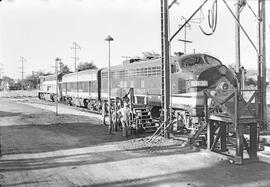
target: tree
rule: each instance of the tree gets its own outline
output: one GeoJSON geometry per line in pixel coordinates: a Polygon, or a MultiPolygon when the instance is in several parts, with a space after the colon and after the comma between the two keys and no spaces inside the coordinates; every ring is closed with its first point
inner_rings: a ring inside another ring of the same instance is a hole
{"type": "Polygon", "coordinates": [[[15,83],[14,79],[11,78],[7,76],[3,76],[3,77],[0,83],[2,84],[0,84],[0,88],[2,91],[7,84],[8,84],[10,89],[11,88],[13,87],[15,83]]]}
{"type": "Polygon", "coordinates": [[[92,62],[84,62],[86,63],[81,63],[77,66],[77,70],[80,71],[91,69],[97,69],[97,66],[92,62]]]}
{"type": "Polygon", "coordinates": [[[66,65],[61,62],[60,65],[60,74],[64,75],[65,74],[71,73],[70,68],[66,65]]]}
{"type": "Polygon", "coordinates": [[[146,59],[155,59],[160,57],[160,54],[156,53],[155,51],[151,51],[150,53],[150,51],[147,51],[142,53],[143,54],[143,58],[146,59]]]}
{"type": "Polygon", "coordinates": [[[32,71],[32,74],[31,75],[27,75],[23,82],[24,88],[29,89],[37,89],[38,85],[40,82],[40,81],[39,77],[42,76],[46,75],[45,72],[44,72],[40,70],[38,71],[32,71]]]}

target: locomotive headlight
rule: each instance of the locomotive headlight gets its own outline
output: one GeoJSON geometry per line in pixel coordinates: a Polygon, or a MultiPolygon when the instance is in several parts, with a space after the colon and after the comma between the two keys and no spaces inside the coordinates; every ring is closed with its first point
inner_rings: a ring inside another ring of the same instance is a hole
{"type": "Polygon", "coordinates": [[[221,82],[223,83],[220,83],[219,87],[223,90],[228,90],[229,88],[229,84],[225,82],[221,82]]]}
{"type": "Polygon", "coordinates": [[[219,72],[221,75],[225,75],[227,71],[227,70],[226,66],[222,65],[224,66],[219,67],[219,72]]]}

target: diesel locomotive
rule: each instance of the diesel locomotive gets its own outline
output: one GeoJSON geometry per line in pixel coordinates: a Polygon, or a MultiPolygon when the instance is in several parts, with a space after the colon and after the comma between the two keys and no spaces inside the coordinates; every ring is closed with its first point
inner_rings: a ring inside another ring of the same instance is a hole
{"type": "MultiPolygon", "coordinates": [[[[185,124],[198,124],[204,116],[203,107],[204,109],[204,89],[212,89],[211,94],[221,100],[232,92],[237,87],[237,80],[233,71],[229,70],[226,66],[222,64],[220,60],[212,55],[199,53],[200,54],[179,55],[170,57],[171,85],[171,108],[174,114],[180,117],[185,124]]],[[[128,95],[130,88],[133,88],[134,92],[133,105],[147,105],[150,109],[152,117],[155,118],[159,116],[162,104],[161,99],[162,84],[161,79],[162,75],[161,58],[152,58],[148,59],[133,59],[125,60],[122,65],[111,66],[111,97],[120,99],[128,95]]],[[[59,99],[73,105],[86,107],[92,110],[100,110],[102,104],[108,97],[108,68],[101,68],[103,69],[88,70],[67,74],[62,77],[59,88],[59,99]]],[[[55,87],[56,81],[52,79],[53,75],[48,77],[41,77],[40,86],[39,98],[45,98],[55,100],[55,87]]]]}

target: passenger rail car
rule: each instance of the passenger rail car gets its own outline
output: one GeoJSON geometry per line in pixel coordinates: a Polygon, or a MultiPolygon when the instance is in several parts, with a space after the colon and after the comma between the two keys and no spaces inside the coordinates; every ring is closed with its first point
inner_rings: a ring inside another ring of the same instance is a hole
{"type": "MultiPolygon", "coordinates": [[[[189,123],[199,123],[204,114],[203,110],[204,102],[204,90],[209,88],[216,90],[210,93],[223,99],[227,95],[238,85],[234,73],[224,65],[215,57],[208,54],[192,54],[170,57],[171,83],[171,99],[172,109],[185,121],[189,123]]],[[[161,78],[162,74],[160,58],[143,60],[137,59],[132,59],[124,61],[122,65],[114,66],[111,67],[111,94],[112,98],[122,98],[128,94],[130,88],[134,88],[134,98],[135,104],[150,106],[152,117],[159,117],[161,106],[161,78]]],[[[90,108],[96,110],[100,109],[101,103],[108,98],[108,68],[103,69],[83,71],[69,74],[63,76],[62,87],[62,97],[67,101],[73,104],[90,108]]]]}
{"type": "Polygon", "coordinates": [[[82,106],[87,108],[92,109],[97,101],[99,100],[98,97],[97,73],[98,70],[93,69],[95,70],[89,70],[81,71],[64,75],[62,79],[62,100],[63,100],[70,104],[78,106],[82,106]]]}
{"type": "MultiPolygon", "coordinates": [[[[42,99],[54,101],[55,100],[56,92],[56,75],[49,75],[45,76],[40,76],[39,78],[40,82],[40,86],[38,94],[39,99],[42,99]]],[[[58,88],[59,92],[61,91],[58,88]]]]}

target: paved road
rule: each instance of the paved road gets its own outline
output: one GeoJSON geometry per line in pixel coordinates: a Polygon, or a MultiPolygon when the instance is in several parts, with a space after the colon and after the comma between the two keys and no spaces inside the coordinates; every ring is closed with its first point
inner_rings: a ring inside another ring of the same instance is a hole
{"type": "Polygon", "coordinates": [[[171,141],[165,142],[165,146],[161,143],[153,144],[140,147],[139,143],[144,144],[143,139],[127,140],[122,138],[120,132],[108,135],[105,127],[101,125],[99,120],[95,118],[91,118],[86,114],[76,115],[77,111],[73,109],[73,114],[69,113],[64,113],[59,116],[55,116],[53,112],[49,110],[52,106],[42,107],[38,105],[18,103],[13,100],[8,100],[0,99],[0,127],[2,151],[3,155],[0,160],[0,184],[3,186],[202,186],[256,186],[260,185],[265,186],[270,186],[270,164],[263,162],[250,163],[243,166],[237,166],[230,164],[226,157],[192,148],[182,142],[178,143],[171,141]]]}

